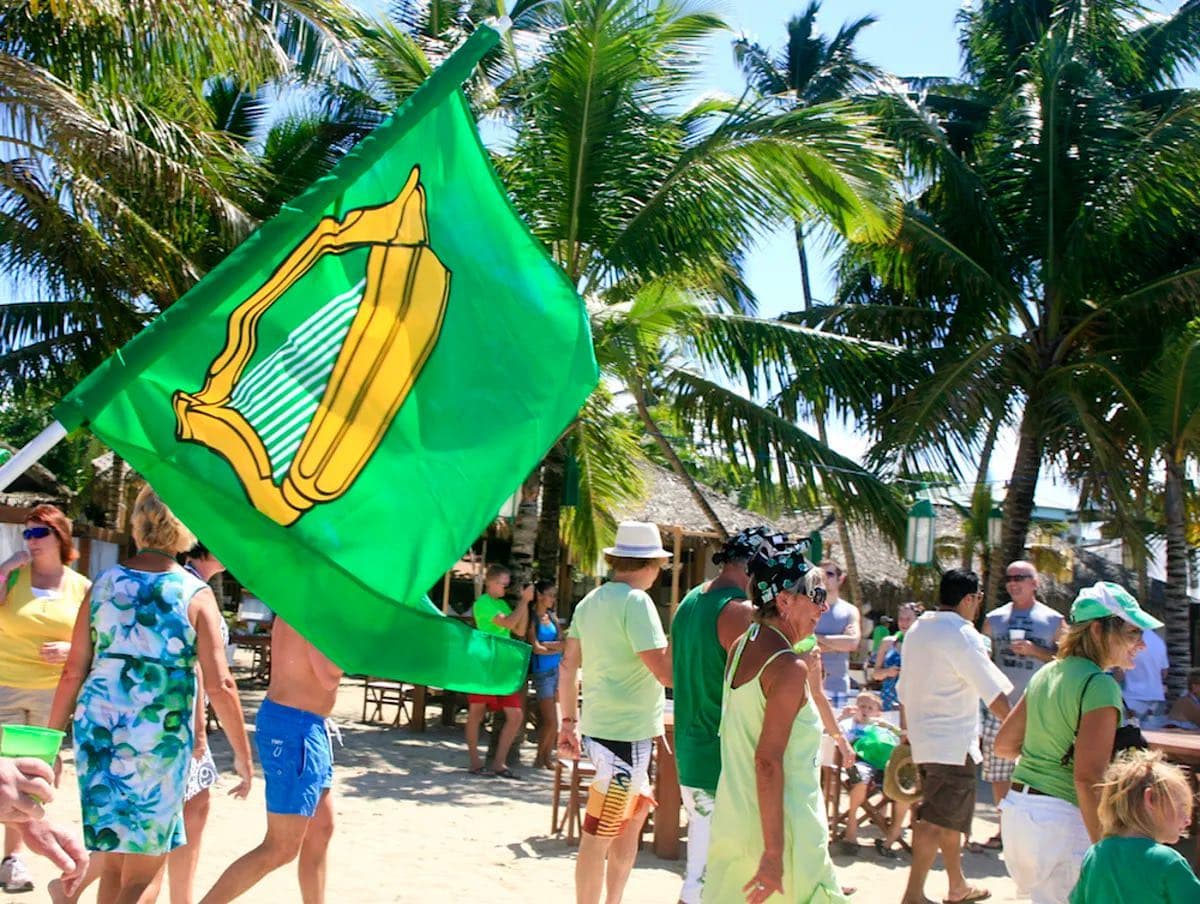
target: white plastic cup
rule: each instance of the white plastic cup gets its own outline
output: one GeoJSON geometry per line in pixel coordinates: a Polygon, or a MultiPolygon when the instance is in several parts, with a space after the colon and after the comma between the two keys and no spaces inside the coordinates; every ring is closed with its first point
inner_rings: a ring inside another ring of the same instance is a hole
{"type": "Polygon", "coordinates": [[[1026,636],[1026,631],[1023,629],[1010,629],[1008,633],[1010,641],[1015,641],[1024,640],[1026,636]]]}

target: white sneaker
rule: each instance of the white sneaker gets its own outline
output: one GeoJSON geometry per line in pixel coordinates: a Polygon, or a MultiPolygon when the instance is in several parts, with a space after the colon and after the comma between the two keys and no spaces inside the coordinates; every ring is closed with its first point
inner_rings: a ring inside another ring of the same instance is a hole
{"type": "Polygon", "coordinates": [[[33,891],[35,886],[31,875],[21,859],[15,856],[9,856],[0,863],[0,885],[6,893],[17,893],[33,891]]]}

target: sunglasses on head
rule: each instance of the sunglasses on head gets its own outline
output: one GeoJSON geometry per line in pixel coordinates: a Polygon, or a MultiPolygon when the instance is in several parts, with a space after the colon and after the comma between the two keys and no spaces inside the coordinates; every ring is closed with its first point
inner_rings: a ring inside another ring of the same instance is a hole
{"type": "Polygon", "coordinates": [[[814,605],[821,606],[827,601],[827,592],[825,588],[818,587],[813,589],[808,595],[814,605]]]}
{"type": "Polygon", "coordinates": [[[44,526],[35,526],[23,530],[23,536],[24,540],[39,539],[49,536],[52,532],[51,528],[44,526]]]}

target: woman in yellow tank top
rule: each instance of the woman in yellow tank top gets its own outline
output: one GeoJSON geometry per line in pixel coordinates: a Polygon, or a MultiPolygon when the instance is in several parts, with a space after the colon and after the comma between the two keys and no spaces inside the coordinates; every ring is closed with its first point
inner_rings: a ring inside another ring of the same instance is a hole
{"type": "MultiPolygon", "coordinates": [[[[53,505],[39,505],[28,512],[23,533],[26,547],[0,564],[0,724],[46,725],[54,693],[70,649],[70,638],[76,615],[90,588],[90,580],[67,566],[79,557],[71,538],[71,521],[53,505]]],[[[33,890],[33,882],[19,855],[22,849],[20,833],[5,826],[4,858],[0,865],[0,888],[9,893],[33,890]]]]}

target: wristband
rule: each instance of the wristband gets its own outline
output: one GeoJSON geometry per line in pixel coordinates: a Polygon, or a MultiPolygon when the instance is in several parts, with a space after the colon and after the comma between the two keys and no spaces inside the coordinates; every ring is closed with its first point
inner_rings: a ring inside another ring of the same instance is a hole
{"type": "Polygon", "coordinates": [[[570,722],[571,723],[576,723],[578,719],[565,717],[560,720],[564,723],[570,722]]]}

